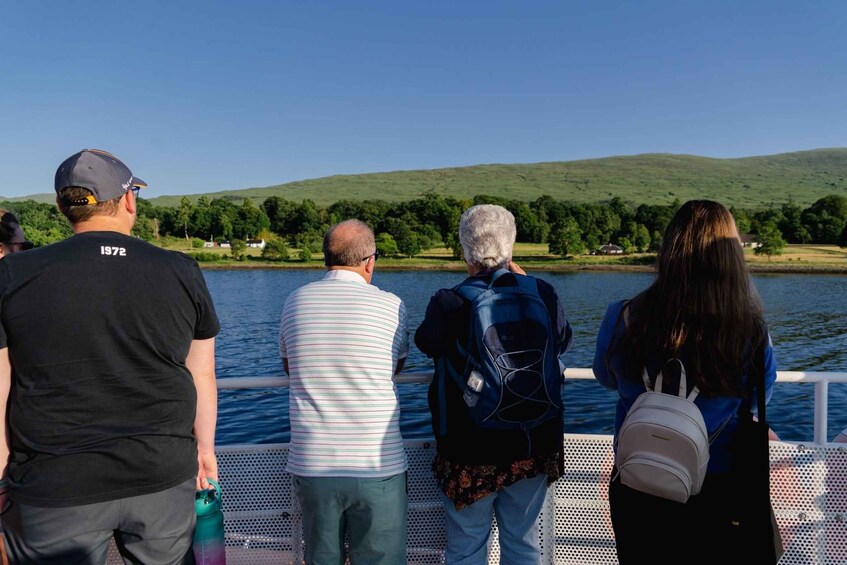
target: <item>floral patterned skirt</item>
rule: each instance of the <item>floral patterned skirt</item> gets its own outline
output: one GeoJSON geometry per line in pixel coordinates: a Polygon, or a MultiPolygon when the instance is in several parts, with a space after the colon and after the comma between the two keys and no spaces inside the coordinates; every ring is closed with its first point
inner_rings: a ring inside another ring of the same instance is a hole
{"type": "Polygon", "coordinates": [[[432,470],[441,489],[448,498],[453,501],[456,509],[460,510],[492,493],[503,489],[525,478],[530,478],[542,473],[547,475],[548,486],[557,480],[562,472],[559,453],[515,461],[510,464],[488,465],[471,465],[452,463],[438,454],[432,462],[432,470]]]}

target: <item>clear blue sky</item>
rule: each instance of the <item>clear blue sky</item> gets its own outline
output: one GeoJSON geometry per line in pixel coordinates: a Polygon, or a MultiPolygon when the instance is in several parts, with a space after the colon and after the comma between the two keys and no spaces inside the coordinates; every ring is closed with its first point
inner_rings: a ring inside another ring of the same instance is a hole
{"type": "Polygon", "coordinates": [[[847,145],[847,1],[827,1],[481,1],[453,0],[400,1],[97,1],[7,2],[3,8],[3,35],[0,56],[0,196],[18,196],[51,192],[54,170],[64,158],[85,147],[103,148],[121,157],[149,185],[148,197],[264,186],[327,175],[497,163],[527,163],[658,152],[735,157],[847,145]]]}

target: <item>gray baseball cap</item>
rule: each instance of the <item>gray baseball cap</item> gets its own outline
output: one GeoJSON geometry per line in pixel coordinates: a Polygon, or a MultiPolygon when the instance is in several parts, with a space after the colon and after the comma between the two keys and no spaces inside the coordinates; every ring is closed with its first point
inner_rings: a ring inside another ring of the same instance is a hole
{"type": "Polygon", "coordinates": [[[56,171],[54,185],[57,195],[66,187],[80,187],[90,190],[93,195],[84,200],[76,200],[67,204],[78,205],[92,204],[118,198],[134,187],[142,188],[148,186],[144,181],[134,176],[130,170],[120,159],[105,151],[94,149],[84,149],[65,160],[56,171]]]}

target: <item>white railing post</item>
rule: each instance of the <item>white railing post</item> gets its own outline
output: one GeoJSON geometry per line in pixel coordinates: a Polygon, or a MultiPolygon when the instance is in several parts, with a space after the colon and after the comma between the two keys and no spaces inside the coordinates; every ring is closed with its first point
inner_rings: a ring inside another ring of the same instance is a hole
{"type": "Polygon", "coordinates": [[[823,378],[815,383],[814,412],[814,443],[821,444],[830,441],[828,437],[828,380],[823,378]]]}

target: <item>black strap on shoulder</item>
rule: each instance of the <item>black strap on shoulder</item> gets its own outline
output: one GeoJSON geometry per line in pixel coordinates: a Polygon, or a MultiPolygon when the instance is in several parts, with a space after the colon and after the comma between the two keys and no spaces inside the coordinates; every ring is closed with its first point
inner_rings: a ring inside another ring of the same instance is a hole
{"type": "Polygon", "coordinates": [[[766,410],[765,385],[765,366],[764,357],[765,351],[764,338],[759,345],[758,349],[758,353],[754,358],[754,362],[757,369],[753,372],[756,374],[757,406],[757,415],[758,419],[763,425],[767,425],[766,410]]]}
{"type": "Polygon", "coordinates": [[[742,411],[747,409],[748,413],[752,408],[753,397],[755,393],[757,413],[757,421],[767,424],[766,413],[765,384],[765,340],[763,339],[753,351],[753,361],[751,374],[748,377],[746,385],[746,395],[739,408],[739,414],[743,415],[742,411]]]}

